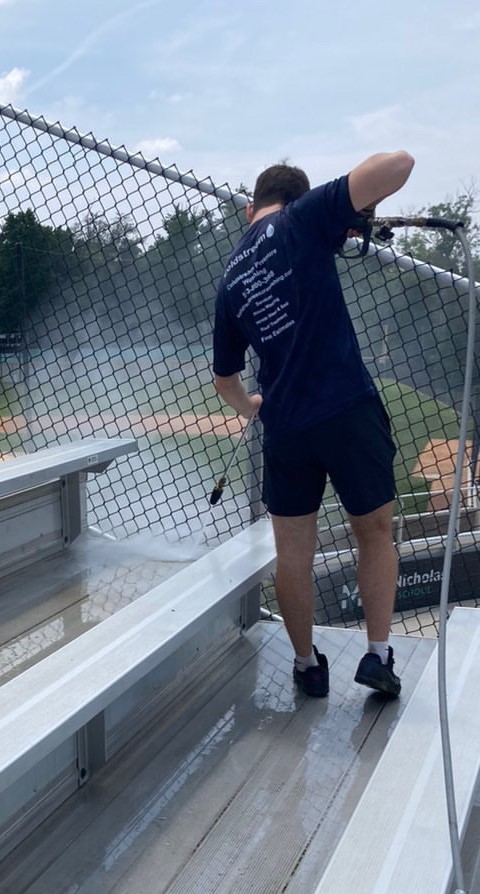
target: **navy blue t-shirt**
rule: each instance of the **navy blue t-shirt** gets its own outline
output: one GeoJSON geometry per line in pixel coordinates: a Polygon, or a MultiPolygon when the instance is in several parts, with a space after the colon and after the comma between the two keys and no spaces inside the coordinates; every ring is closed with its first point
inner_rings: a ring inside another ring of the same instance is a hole
{"type": "Polygon", "coordinates": [[[265,440],[271,442],[284,433],[305,430],[316,423],[345,409],[364,397],[377,391],[362,361],[359,346],[343,297],[335,263],[335,251],[356,215],[348,192],[348,177],[344,176],[309,191],[283,209],[266,216],[252,225],[237,245],[226,266],[217,297],[214,333],[214,372],[221,376],[229,376],[245,369],[245,352],[251,344],[260,361],[258,381],[263,398],[260,416],[264,424],[265,440]]]}

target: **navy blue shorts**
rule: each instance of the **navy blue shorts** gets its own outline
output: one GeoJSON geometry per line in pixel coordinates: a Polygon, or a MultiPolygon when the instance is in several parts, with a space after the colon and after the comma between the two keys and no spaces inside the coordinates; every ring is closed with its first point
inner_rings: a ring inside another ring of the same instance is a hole
{"type": "Polygon", "coordinates": [[[272,446],[264,446],[264,470],[263,499],[270,513],[281,516],[299,516],[318,511],[322,500],[328,475],[345,510],[352,515],[364,515],[395,499],[395,486],[393,463],[396,450],[391,434],[389,418],[379,396],[371,396],[345,411],[323,421],[306,431],[290,433],[272,446]]]}

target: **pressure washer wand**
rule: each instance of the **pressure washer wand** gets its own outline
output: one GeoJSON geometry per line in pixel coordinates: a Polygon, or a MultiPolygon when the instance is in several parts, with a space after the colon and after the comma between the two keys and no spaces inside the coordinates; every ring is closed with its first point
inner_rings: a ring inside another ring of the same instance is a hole
{"type": "MultiPolygon", "coordinates": [[[[381,242],[388,242],[394,238],[393,228],[417,227],[438,229],[443,228],[455,233],[459,227],[464,227],[464,223],[459,220],[452,220],[440,218],[418,216],[409,218],[401,216],[378,218],[373,217],[374,212],[359,211],[356,220],[352,222],[352,227],[363,240],[358,253],[360,257],[365,257],[368,253],[372,235],[381,242]]],[[[337,250],[340,256],[347,258],[352,256],[346,254],[342,243],[337,250]]]]}
{"type": "Polygon", "coordinates": [[[245,440],[248,431],[252,422],[255,417],[250,417],[247,421],[244,427],[237,444],[224,471],[222,476],[218,481],[214,488],[210,497],[210,505],[215,505],[220,499],[228,479],[228,473],[235,460],[239,450],[245,440]]]}
{"type": "Polygon", "coordinates": [[[464,223],[459,220],[451,220],[442,218],[426,217],[417,216],[412,218],[406,217],[397,217],[375,218],[367,219],[371,234],[373,227],[378,228],[374,235],[381,241],[388,241],[393,237],[392,228],[414,227],[438,229],[446,229],[452,232],[456,232],[459,227],[463,229],[464,223]]]}

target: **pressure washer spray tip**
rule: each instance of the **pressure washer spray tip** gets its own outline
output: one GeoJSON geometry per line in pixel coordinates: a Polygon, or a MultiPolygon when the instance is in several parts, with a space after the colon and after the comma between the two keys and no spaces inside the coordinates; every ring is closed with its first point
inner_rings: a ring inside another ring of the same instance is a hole
{"type": "Polygon", "coordinates": [[[228,479],[228,474],[230,469],[238,454],[239,450],[245,439],[251,424],[255,417],[251,417],[247,422],[242,431],[234,450],[226,467],[224,470],[223,475],[218,481],[214,488],[210,497],[210,505],[215,505],[220,499],[228,479]]]}
{"type": "Polygon", "coordinates": [[[227,480],[225,476],[220,478],[213,490],[210,499],[210,505],[215,505],[219,501],[221,497],[227,480]]]}

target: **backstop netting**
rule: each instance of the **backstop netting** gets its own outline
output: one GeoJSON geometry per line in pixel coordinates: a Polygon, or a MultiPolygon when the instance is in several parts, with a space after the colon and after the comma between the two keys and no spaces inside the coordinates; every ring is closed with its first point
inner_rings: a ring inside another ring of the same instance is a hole
{"type": "MultiPolygon", "coordinates": [[[[212,385],[211,353],[213,312],[217,285],[226,259],[245,227],[245,194],[150,160],[3,105],[0,110],[0,456],[32,451],[54,443],[95,435],[137,437],[140,452],[123,459],[88,486],[89,524],[121,538],[147,530],[179,538],[191,536],[204,525],[208,544],[227,538],[266,512],[261,500],[261,430],[256,421],[230,470],[223,498],[210,511],[208,498],[232,456],[244,423],[222,405],[212,385]]],[[[394,533],[400,556],[396,617],[402,630],[435,633],[443,554],[457,449],[466,339],[467,284],[463,279],[373,245],[367,258],[338,259],[347,301],[367,366],[376,379],[391,418],[398,449],[396,464],[398,497],[394,533]]],[[[319,546],[316,564],[317,624],[360,624],[363,616],[355,585],[355,550],[343,512],[330,489],[319,517],[319,546]]],[[[474,375],[471,440],[465,466],[459,528],[452,575],[452,601],[477,604],[478,568],[477,542],[476,405],[478,390],[478,368],[474,375]]],[[[263,587],[265,605],[275,612],[274,589],[268,580],[263,587]]]]}

